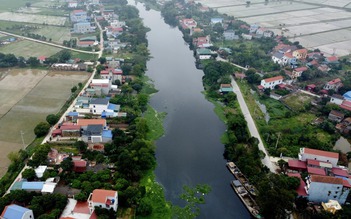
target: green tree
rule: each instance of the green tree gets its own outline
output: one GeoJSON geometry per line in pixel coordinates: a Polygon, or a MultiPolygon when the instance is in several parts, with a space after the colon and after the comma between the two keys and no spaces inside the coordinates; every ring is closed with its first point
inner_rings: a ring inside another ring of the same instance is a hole
{"type": "Polygon", "coordinates": [[[35,127],[34,132],[37,137],[41,137],[46,135],[46,133],[47,135],[50,129],[50,124],[46,122],[41,122],[35,127]]]}
{"type": "Polygon", "coordinates": [[[60,165],[64,172],[65,171],[71,171],[73,168],[73,162],[71,157],[68,157],[62,161],[60,165]]]}
{"type": "Polygon", "coordinates": [[[30,57],[27,59],[27,63],[32,67],[36,67],[40,65],[40,64],[39,60],[35,57],[30,57]]]}
{"type": "Polygon", "coordinates": [[[101,63],[99,64],[105,64],[106,62],[106,57],[101,57],[97,60],[101,63]]]}
{"type": "Polygon", "coordinates": [[[32,168],[29,168],[25,169],[22,173],[22,177],[28,180],[28,181],[32,181],[33,180],[36,178],[36,174],[34,169],[32,168]]]}
{"type": "Polygon", "coordinates": [[[46,121],[52,126],[54,125],[59,121],[60,117],[58,115],[54,114],[50,114],[46,117],[46,121]]]}
{"type": "Polygon", "coordinates": [[[74,143],[74,145],[80,152],[81,153],[85,153],[87,150],[87,145],[88,147],[87,143],[86,143],[83,141],[78,141],[74,143]]]}
{"type": "Polygon", "coordinates": [[[77,86],[73,86],[71,89],[71,93],[75,93],[78,89],[77,86]]]}

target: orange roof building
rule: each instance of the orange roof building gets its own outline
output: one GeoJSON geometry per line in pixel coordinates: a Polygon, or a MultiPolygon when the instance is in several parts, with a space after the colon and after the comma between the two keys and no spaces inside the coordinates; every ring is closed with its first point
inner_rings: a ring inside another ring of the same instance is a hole
{"type": "Polygon", "coordinates": [[[77,121],[77,125],[82,127],[83,129],[89,125],[103,125],[105,128],[106,124],[106,120],[104,119],[78,119],[77,121]]]}
{"type": "Polygon", "coordinates": [[[275,76],[277,77],[273,77],[264,79],[261,80],[261,84],[259,84],[265,88],[263,89],[269,89],[267,88],[274,89],[275,87],[275,86],[283,83],[283,79],[285,79],[281,76],[275,76]]]}
{"type": "Polygon", "coordinates": [[[89,196],[88,200],[89,206],[93,212],[94,207],[99,207],[107,209],[112,209],[115,211],[117,211],[118,203],[118,192],[113,190],[95,189],[89,196]]]}
{"type": "Polygon", "coordinates": [[[325,151],[315,149],[305,148],[300,148],[300,152],[298,156],[300,161],[314,160],[323,161],[321,162],[331,163],[334,168],[335,166],[336,168],[339,157],[339,155],[338,153],[325,151]]]}
{"type": "Polygon", "coordinates": [[[330,199],[337,200],[340,204],[344,204],[349,193],[350,187],[350,185],[348,181],[344,179],[336,177],[330,176],[313,175],[308,177],[306,183],[308,184],[305,188],[308,195],[308,197],[309,201],[316,202],[326,202],[330,199]]]}

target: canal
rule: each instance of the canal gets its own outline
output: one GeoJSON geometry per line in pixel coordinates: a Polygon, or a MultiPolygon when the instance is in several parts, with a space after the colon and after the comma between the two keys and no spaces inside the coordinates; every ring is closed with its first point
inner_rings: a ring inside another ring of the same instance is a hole
{"type": "Polygon", "coordinates": [[[150,103],[158,111],[168,113],[164,122],[165,136],[156,142],[156,148],[157,167],[155,171],[157,180],[164,187],[167,200],[175,204],[182,204],[178,197],[182,190],[183,185],[193,186],[197,184],[209,184],[213,190],[206,196],[206,204],[200,206],[201,210],[200,218],[236,218],[241,219],[250,218],[248,212],[231,187],[229,182],[234,178],[225,166],[226,162],[223,157],[224,146],[220,141],[220,137],[225,131],[226,127],[224,123],[218,119],[213,110],[214,106],[206,100],[202,93],[203,89],[202,80],[203,72],[196,69],[192,52],[184,42],[180,31],[165,24],[159,12],[152,10],[147,11],[139,2],[136,7],[140,10],[140,15],[144,20],[144,24],[152,30],[147,35],[149,43],[149,49],[152,57],[147,66],[147,74],[153,81],[159,92],[152,96],[150,103]]]}

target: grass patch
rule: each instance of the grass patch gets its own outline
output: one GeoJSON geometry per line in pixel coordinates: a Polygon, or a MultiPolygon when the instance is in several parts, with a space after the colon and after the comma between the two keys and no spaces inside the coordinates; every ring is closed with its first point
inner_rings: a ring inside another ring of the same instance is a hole
{"type": "Polygon", "coordinates": [[[207,100],[211,102],[213,105],[214,103],[214,110],[215,114],[219,117],[219,119],[225,123],[227,122],[225,108],[225,106],[224,106],[219,102],[211,98],[208,98],[205,93],[205,95],[207,100]]]}
{"type": "Polygon", "coordinates": [[[153,219],[159,219],[172,218],[172,207],[171,203],[170,203],[165,200],[164,193],[162,186],[156,182],[154,173],[151,171],[147,174],[141,179],[140,184],[140,185],[145,187],[146,193],[144,198],[147,202],[147,203],[151,204],[153,210],[151,215],[144,217],[138,216],[138,218],[153,219]]]}
{"type": "Polygon", "coordinates": [[[280,101],[270,98],[260,98],[259,102],[265,105],[271,119],[273,119],[284,118],[287,112],[290,112],[290,110],[285,107],[280,101]]]}
{"type": "Polygon", "coordinates": [[[13,54],[18,57],[22,56],[25,58],[33,57],[44,56],[48,57],[55,54],[60,51],[61,51],[61,49],[56,47],[51,46],[42,44],[27,40],[19,40],[21,41],[14,42],[10,44],[0,47],[0,52],[2,53],[9,54],[13,54]]]}
{"type": "Polygon", "coordinates": [[[165,118],[166,114],[165,112],[158,112],[149,105],[148,106],[146,112],[144,113],[144,117],[146,120],[150,130],[147,135],[147,139],[152,140],[156,140],[163,136],[165,131],[164,132],[163,123],[163,119],[165,118]]]}
{"type": "Polygon", "coordinates": [[[307,105],[315,98],[307,94],[300,92],[296,92],[286,97],[281,99],[286,105],[294,111],[296,112],[300,112],[305,110],[307,105]]]}
{"type": "Polygon", "coordinates": [[[78,58],[82,60],[89,60],[96,61],[98,57],[98,55],[96,54],[92,54],[82,53],[74,51],[71,51],[72,59],[78,58]]]}
{"type": "Polygon", "coordinates": [[[159,91],[157,90],[149,77],[144,75],[142,78],[142,81],[144,84],[142,89],[141,92],[142,93],[150,95],[159,91]]]}

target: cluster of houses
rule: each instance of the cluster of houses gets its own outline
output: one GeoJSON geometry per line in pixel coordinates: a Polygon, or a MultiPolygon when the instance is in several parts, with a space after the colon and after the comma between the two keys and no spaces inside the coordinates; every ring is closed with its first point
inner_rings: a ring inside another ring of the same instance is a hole
{"type": "Polygon", "coordinates": [[[338,153],[306,148],[300,148],[297,160],[291,159],[288,160],[288,175],[292,177],[298,177],[300,180],[300,185],[296,191],[298,196],[307,198],[310,202],[321,203],[323,207],[328,208],[325,210],[333,211],[341,209],[340,205],[345,204],[347,198],[351,187],[351,178],[346,167],[336,165],[339,159],[339,155],[338,153]],[[299,174],[307,171],[308,175],[304,180],[299,174]]]}
{"type": "MultiPolygon", "coordinates": [[[[68,199],[68,202],[62,214],[61,215],[60,219],[94,219],[98,218],[95,212],[95,207],[99,207],[103,209],[117,211],[118,205],[118,192],[113,190],[95,189],[90,194],[86,202],[78,202],[74,199],[68,199]]],[[[1,214],[0,218],[7,219],[34,219],[34,215],[32,210],[21,206],[17,204],[11,204],[6,206],[1,214]]]]}

